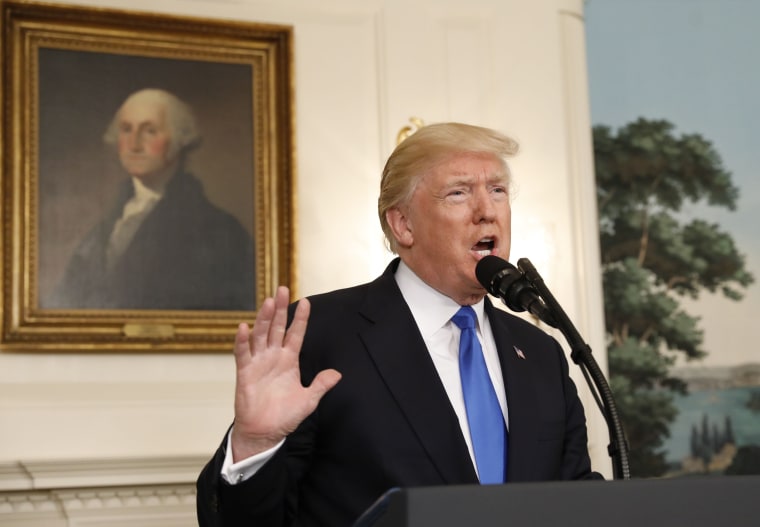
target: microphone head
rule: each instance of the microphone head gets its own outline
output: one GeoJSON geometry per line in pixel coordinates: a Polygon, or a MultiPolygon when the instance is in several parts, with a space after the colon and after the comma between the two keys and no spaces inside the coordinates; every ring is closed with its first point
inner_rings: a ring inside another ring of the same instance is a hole
{"type": "Polygon", "coordinates": [[[512,269],[516,269],[511,263],[499,257],[492,255],[488,255],[480,259],[476,266],[475,272],[478,280],[488,293],[499,296],[498,288],[500,279],[504,272],[512,269]]]}

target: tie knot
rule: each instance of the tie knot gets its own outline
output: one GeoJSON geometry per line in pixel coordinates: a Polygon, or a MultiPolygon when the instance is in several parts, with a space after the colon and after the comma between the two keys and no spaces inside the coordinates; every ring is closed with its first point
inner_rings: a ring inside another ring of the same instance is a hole
{"type": "Polygon", "coordinates": [[[471,306],[462,306],[452,318],[451,320],[462,330],[468,328],[472,329],[476,327],[476,315],[474,311],[471,306]]]}

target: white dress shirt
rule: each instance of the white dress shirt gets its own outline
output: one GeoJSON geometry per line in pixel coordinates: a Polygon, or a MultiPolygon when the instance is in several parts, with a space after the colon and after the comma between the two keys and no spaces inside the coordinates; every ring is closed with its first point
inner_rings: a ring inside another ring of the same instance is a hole
{"type": "MultiPolygon", "coordinates": [[[[450,320],[461,306],[448,297],[430,287],[417,276],[401,261],[394,276],[402,294],[411,311],[453,408],[458,418],[473,464],[477,471],[461,385],[458,358],[460,329],[450,320]]],[[[478,318],[477,334],[482,346],[487,367],[498,398],[508,430],[509,424],[504,383],[495,343],[491,329],[485,317],[483,300],[472,306],[478,318]]],[[[232,453],[230,436],[228,434],[226,455],[222,468],[222,476],[228,483],[233,484],[244,481],[257,472],[274,454],[282,445],[284,441],[280,442],[276,447],[236,463],[232,463],[232,453]]]]}
{"type": "MultiPolygon", "coordinates": [[[[443,384],[452,406],[457,416],[474,465],[474,455],[460,377],[458,357],[459,351],[460,329],[450,320],[461,306],[448,297],[430,287],[412,272],[402,261],[395,275],[401,292],[411,311],[443,384]]],[[[479,302],[471,306],[477,315],[478,325],[476,329],[477,335],[483,349],[485,360],[508,429],[509,424],[504,383],[493,334],[484,314],[484,299],[479,302]]]]}

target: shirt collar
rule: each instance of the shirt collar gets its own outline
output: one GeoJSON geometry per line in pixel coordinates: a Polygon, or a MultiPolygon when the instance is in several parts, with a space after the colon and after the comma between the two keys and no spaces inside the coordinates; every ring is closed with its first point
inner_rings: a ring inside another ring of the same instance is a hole
{"type": "MultiPolygon", "coordinates": [[[[446,324],[461,306],[445,295],[432,288],[414,273],[402,260],[395,274],[395,278],[403,296],[411,311],[423,338],[427,339],[446,324]]],[[[484,300],[482,299],[477,303],[471,306],[476,313],[479,327],[483,328],[484,312],[484,300]]]]}
{"type": "Polygon", "coordinates": [[[157,189],[148,188],[139,178],[132,177],[132,181],[134,190],[134,197],[136,201],[141,203],[144,202],[157,201],[161,199],[165,189],[165,185],[163,185],[157,189]]]}

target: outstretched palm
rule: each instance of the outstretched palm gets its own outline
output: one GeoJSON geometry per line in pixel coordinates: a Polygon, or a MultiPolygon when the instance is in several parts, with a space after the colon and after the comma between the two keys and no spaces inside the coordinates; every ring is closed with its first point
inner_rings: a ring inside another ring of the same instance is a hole
{"type": "Polygon", "coordinates": [[[233,458],[236,462],[274,447],[300,424],[317,406],[323,395],[340,381],[341,374],[332,369],[321,371],[307,388],[301,384],[299,365],[299,355],[307,325],[310,309],[309,300],[303,299],[298,303],[291,326],[286,328],[289,293],[287,287],[279,287],[274,298],[267,298],[260,308],[256,322],[252,330],[244,323],[239,325],[235,340],[234,352],[236,365],[235,416],[231,439],[233,458]]]}

